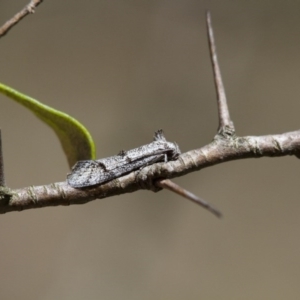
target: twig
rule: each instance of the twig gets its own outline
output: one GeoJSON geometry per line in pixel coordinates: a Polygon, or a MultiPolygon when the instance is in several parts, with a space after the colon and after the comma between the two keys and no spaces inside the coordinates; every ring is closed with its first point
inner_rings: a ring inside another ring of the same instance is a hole
{"type": "Polygon", "coordinates": [[[5,185],[5,178],[4,171],[3,156],[2,143],[2,139],[1,128],[0,130],[0,187],[4,187],[5,185]]]}
{"type": "MultiPolygon", "coordinates": [[[[219,120],[220,124],[219,129],[219,136],[225,133],[226,138],[216,138],[209,144],[201,148],[193,150],[180,155],[177,160],[164,163],[156,163],[137,171],[113,180],[104,184],[84,189],[74,189],[65,182],[60,182],[48,185],[35,187],[33,186],[11,191],[9,189],[2,191],[2,197],[8,201],[0,201],[0,213],[51,206],[78,204],[83,204],[94,200],[136,191],[142,189],[155,189],[155,184],[169,189],[174,183],[161,178],[175,178],[210,166],[229,161],[248,158],[271,157],[293,155],[300,159],[300,130],[276,135],[238,137],[234,133],[234,127],[229,115],[224,89],[217,60],[215,47],[209,12],[207,15],[207,22],[210,46],[218,97],[219,120]]],[[[207,204],[191,195],[185,190],[182,195],[189,195],[189,199],[194,198],[193,200],[209,209],[214,213],[218,215],[220,213],[207,204]]],[[[176,192],[182,188],[176,187],[176,192]]]]}
{"type": "Polygon", "coordinates": [[[227,103],[226,95],[223,83],[220,69],[218,61],[214,36],[211,20],[211,16],[209,10],[206,14],[206,19],[208,39],[210,52],[211,61],[213,69],[214,79],[217,95],[217,99],[219,118],[219,125],[218,132],[221,133],[225,132],[225,134],[229,132],[231,136],[234,132],[234,126],[231,120],[227,103]]]}
{"type": "Polygon", "coordinates": [[[236,137],[225,139],[218,139],[207,145],[199,149],[192,150],[181,155],[176,161],[172,161],[165,163],[157,163],[146,167],[140,171],[134,172],[102,185],[97,186],[93,188],[79,189],[75,189],[71,187],[65,181],[43,186],[32,186],[10,191],[12,195],[6,205],[0,205],[0,213],[52,206],[78,204],[83,204],[95,200],[132,192],[142,189],[149,189],[149,182],[155,182],[164,178],[175,178],[214,165],[229,161],[248,158],[271,157],[293,155],[300,156],[300,130],[279,135],[236,137]]]}
{"type": "Polygon", "coordinates": [[[40,4],[41,4],[43,0],[31,0],[30,3],[25,6],[21,11],[16,14],[9,20],[3,25],[0,28],[0,37],[4,36],[8,31],[26,16],[35,12],[35,8],[40,4]]]}
{"type": "Polygon", "coordinates": [[[209,211],[219,218],[222,216],[221,212],[216,209],[210,204],[204,200],[198,197],[194,194],[184,189],[170,180],[169,179],[165,179],[165,180],[158,181],[156,184],[161,187],[169,190],[176,193],[201,206],[209,211]]]}

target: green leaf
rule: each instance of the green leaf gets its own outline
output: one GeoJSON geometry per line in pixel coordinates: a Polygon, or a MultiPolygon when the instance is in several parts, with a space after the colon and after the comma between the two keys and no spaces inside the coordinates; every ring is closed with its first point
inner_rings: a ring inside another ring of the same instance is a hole
{"type": "Polygon", "coordinates": [[[55,132],[59,139],[68,161],[70,168],[79,160],[84,160],[95,159],[95,146],[92,137],[88,131],[80,122],[68,115],[60,111],[54,109],[46,105],[5,85],[0,83],[0,92],[31,110],[35,115],[50,126],[55,132]]]}

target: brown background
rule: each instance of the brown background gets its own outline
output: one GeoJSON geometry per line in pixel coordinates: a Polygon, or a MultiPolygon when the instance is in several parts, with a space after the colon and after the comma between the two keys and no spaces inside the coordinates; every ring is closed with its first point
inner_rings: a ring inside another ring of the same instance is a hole
{"type": "MultiPolygon", "coordinates": [[[[103,157],[150,142],[155,129],[163,128],[168,139],[177,141],[183,152],[205,145],[214,137],[218,123],[214,88],[206,38],[204,15],[207,8],[211,10],[221,66],[232,116],[239,135],[262,135],[299,129],[300,90],[300,1],[221,1],[181,0],[45,1],[33,15],[28,17],[0,41],[1,81],[77,118],[91,131],[97,146],[97,157],[103,157]]],[[[80,206],[48,208],[8,214],[0,216],[0,299],[174,299],[296,299],[300,292],[300,242],[299,237],[300,215],[300,162],[292,156],[283,158],[235,161],[190,174],[175,181],[213,203],[223,211],[225,217],[221,221],[200,208],[166,191],[156,194],[144,191],[103,200],[80,206]]],[[[13,188],[63,181],[68,171],[66,160],[54,134],[28,111],[1,95],[0,126],[3,132],[7,184],[13,188]]],[[[0,19],[2,24],[28,1],[0,1],[0,19]]]]}

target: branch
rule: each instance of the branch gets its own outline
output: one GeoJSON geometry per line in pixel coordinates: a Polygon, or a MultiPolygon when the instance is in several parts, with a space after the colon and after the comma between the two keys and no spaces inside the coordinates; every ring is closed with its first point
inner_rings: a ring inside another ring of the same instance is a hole
{"type": "Polygon", "coordinates": [[[26,16],[29,14],[33,14],[35,12],[35,8],[40,4],[41,4],[43,0],[31,0],[30,3],[25,6],[21,11],[16,14],[9,20],[3,25],[0,28],[0,38],[3,36],[14,26],[26,16]]]}
{"type": "Polygon", "coordinates": [[[83,204],[95,200],[132,192],[142,189],[159,190],[153,183],[162,178],[175,178],[214,165],[233,160],[248,158],[271,157],[291,155],[300,156],[300,130],[278,135],[254,136],[223,138],[216,138],[209,144],[201,148],[189,151],[181,155],[176,161],[172,161],[165,163],[157,163],[144,168],[140,171],[136,171],[102,185],[91,188],[81,189],[75,189],[71,187],[65,182],[59,182],[44,186],[33,186],[11,191],[10,196],[6,203],[0,205],[0,213],[52,206],[78,204],[83,204]]]}
{"type": "Polygon", "coordinates": [[[164,179],[166,180],[161,180],[156,183],[156,185],[169,190],[176,193],[181,196],[201,206],[209,211],[219,218],[223,216],[222,215],[220,211],[215,208],[210,204],[209,203],[190,192],[184,189],[170,180],[168,179],[164,179]]]}
{"type": "Polygon", "coordinates": [[[95,200],[136,191],[142,189],[146,189],[154,191],[158,191],[162,188],[171,188],[182,195],[188,196],[190,200],[202,205],[211,211],[218,215],[218,211],[199,198],[182,189],[170,182],[167,178],[175,178],[214,165],[233,160],[248,158],[271,157],[294,155],[300,159],[300,130],[277,135],[253,136],[239,137],[235,135],[235,130],[232,122],[230,118],[224,89],[218,64],[214,39],[211,23],[210,15],[208,12],[207,17],[207,21],[210,49],[214,72],[215,84],[216,84],[219,115],[219,129],[217,134],[211,143],[201,148],[190,151],[180,155],[177,160],[163,163],[156,163],[101,185],[80,189],[74,189],[64,181],[43,186],[33,186],[11,191],[6,188],[0,188],[0,213],[44,207],[61,205],[82,204],[95,200]]]}
{"type": "Polygon", "coordinates": [[[213,69],[214,79],[216,89],[217,93],[217,100],[219,116],[219,125],[218,132],[221,134],[233,134],[235,131],[233,123],[231,120],[227,103],[226,95],[219,65],[217,55],[215,42],[213,30],[212,28],[210,12],[208,11],[206,14],[207,33],[208,37],[210,56],[213,69]]]}

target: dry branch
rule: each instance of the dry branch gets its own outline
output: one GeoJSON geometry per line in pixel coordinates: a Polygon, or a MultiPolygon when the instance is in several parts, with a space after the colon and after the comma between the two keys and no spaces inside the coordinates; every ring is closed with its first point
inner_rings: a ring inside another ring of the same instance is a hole
{"type": "MultiPolygon", "coordinates": [[[[235,129],[229,113],[225,92],[217,57],[210,15],[211,14],[207,13],[207,24],[209,41],[209,45],[217,94],[219,118],[219,128],[217,133],[212,142],[205,146],[198,149],[192,150],[180,155],[177,160],[163,163],[157,163],[146,167],[139,171],[136,171],[98,186],[79,189],[74,189],[65,182],[60,182],[42,186],[33,186],[10,191],[4,188],[0,188],[0,213],[25,210],[27,209],[61,205],[83,204],[94,200],[136,191],[142,189],[146,189],[157,191],[162,188],[174,188],[173,183],[165,179],[178,177],[217,164],[233,160],[248,158],[269,157],[292,155],[300,158],[300,130],[277,135],[255,136],[238,137],[235,133],[235,129]]],[[[215,214],[219,213],[209,205],[197,197],[191,200],[200,203],[215,214]]],[[[31,1],[36,6],[42,1],[31,1]]],[[[181,190],[181,193],[187,196],[189,192],[181,190]]],[[[31,10],[27,6],[27,14],[31,10]]],[[[178,192],[179,188],[175,186],[178,192]]]]}
{"type": "Polygon", "coordinates": [[[11,191],[10,199],[0,207],[0,213],[4,213],[12,211],[19,211],[27,209],[62,205],[81,204],[89,202],[93,200],[105,198],[126,193],[134,192],[141,189],[149,189],[153,190],[157,189],[154,182],[162,178],[173,178],[185,175],[192,172],[198,171],[206,167],[233,160],[248,158],[269,157],[292,155],[300,156],[300,131],[295,131],[278,135],[256,136],[236,137],[238,136],[224,137],[218,134],[211,143],[201,148],[189,151],[181,155],[178,160],[165,163],[159,163],[146,167],[140,171],[134,172],[102,185],[91,188],[81,189],[75,189],[71,187],[65,182],[54,183],[46,186],[33,186],[11,191]]]}
{"type": "Polygon", "coordinates": [[[35,12],[35,8],[40,4],[41,4],[43,0],[31,0],[30,3],[25,6],[21,11],[16,14],[9,20],[3,25],[0,28],[0,37],[4,36],[8,31],[26,16],[35,12]]]}

